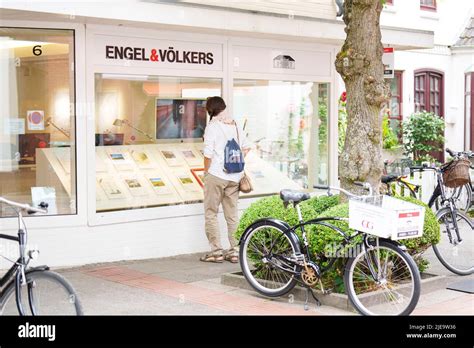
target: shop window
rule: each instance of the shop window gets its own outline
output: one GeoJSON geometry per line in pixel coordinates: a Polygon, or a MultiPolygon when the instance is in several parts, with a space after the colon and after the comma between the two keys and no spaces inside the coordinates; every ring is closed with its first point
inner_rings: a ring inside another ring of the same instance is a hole
{"type": "Polygon", "coordinates": [[[465,74],[465,149],[468,150],[474,151],[474,72],[470,72],[465,74]]]}
{"type": "Polygon", "coordinates": [[[420,0],[420,8],[423,10],[436,11],[436,0],[420,0]]]}
{"type": "Polygon", "coordinates": [[[203,198],[202,182],[203,172],[203,135],[208,119],[205,107],[206,97],[221,95],[221,79],[102,74],[96,74],[95,81],[96,135],[96,202],[97,212],[109,211],[201,202],[203,198]]]}
{"type": "Polygon", "coordinates": [[[255,150],[251,152],[250,160],[255,164],[247,171],[255,183],[255,187],[263,194],[278,193],[282,188],[311,189],[314,184],[328,184],[328,153],[329,84],[321,84],[310,82],[297,82],[254,80],[242,80],[234,80],[233,107],[234,118],[244,123],[249,139],[255,143],[255,150]]]}
{"type": "Polygon", "coordinates": [[[403,88],[402,86],[403,82],[402,77],[403,71],[395,71],[394,78],[388,80],[389,81],[391,92],[390,108],[388,114],[389,122],[390,126],[397,135],[401,138],[401,124],[403,120],[402,110],[403,94],[403,88]]]}
{"type": "MultiPolygon", "coordinates": [[[[74,53],[74,30],[66,30],[14,28],[0,27],[0,34],[0,91],[0,196],[16,201],[38,205],[42,200],[49,204],[49,215],[68,214],[76,214],[76,205],[75,116],[74,53]]],[[[10,217],[16,215],[10,208],[3,206],[0,210],[0,217],[10,217]]]]}
{"type": "Polygon", "coordinates": [[[444,116],[444,107],[443,103],[444,93],[444,88],[443,73],[438,71],[430,70],[417,70],[415,73],[414,100],[415,104],[415,112],[428,111],[440,116],[444,116]]]}

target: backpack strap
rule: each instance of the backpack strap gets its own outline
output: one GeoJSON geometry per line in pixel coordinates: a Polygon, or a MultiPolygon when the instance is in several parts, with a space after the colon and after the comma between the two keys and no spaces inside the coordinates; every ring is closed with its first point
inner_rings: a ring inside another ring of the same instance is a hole
{"type": "MultiPolygon", "coordinates": [[[[237,124],[237,123],[234,119],[233,123],[235,127],[237,135],[237,142],[239,146],[240,148],[241,146],[240,141],[239,132],[237,124]]],[[[222,127],[223,126],[219,124],[219,127],[222,133],[227,137],[227,135],[222,127]]]]}
{"type": "Polygon", "coordinates": [[[236,130],[237,136],[237,140],[239,147],[241,147],[239,135],[239,131],[238,128],[237,123],[234,119],[234,123],[236,130]]]}

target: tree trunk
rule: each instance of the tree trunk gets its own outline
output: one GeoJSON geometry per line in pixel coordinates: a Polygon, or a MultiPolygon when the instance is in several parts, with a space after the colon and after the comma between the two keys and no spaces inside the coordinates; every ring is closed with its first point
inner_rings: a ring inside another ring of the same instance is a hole
{"type": "Polygon", "coordinates": [[[345,10],[343,19],[346,25],[345,29],[347,36],[344,44],[336,59],[336,69],[343,79],[345,83],[347,95],[347,129],[343,152],[340,157],[339,164],[339,174],[342,187],[360,195],[364,191],[359,187],[354,185],[355,181],[369,182],[378,193],[383,166],[382,155],[382,108],[390,96],[389,88],[384,79],[383,73],[384,69],[382,61],[383,47],[381,41],[380,22],[380,14],[383,6],[381,0],[345,0],[344,6],[345,10]]]}

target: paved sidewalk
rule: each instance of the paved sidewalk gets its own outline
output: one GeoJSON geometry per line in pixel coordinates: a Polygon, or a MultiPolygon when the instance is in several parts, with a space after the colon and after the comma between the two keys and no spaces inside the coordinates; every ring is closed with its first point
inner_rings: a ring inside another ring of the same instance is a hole
{"type": "MultiPolygon", "coordinates": [[[[310,309],[306,312],[302,302],[292,301],[290,296],[277,299],[269,299],[261,296],[255,292],[227,286],[220,284],[220,277],[222,273],[239,271],[239,265],[227,262],[220,264],[198,262],[199,254],[191,254],[159,259],[121,262],[87,266],[71,269],[64,269],[59,271],[72,282],[79,295],[86,314],[135,315],[213,315],[217,314],[232,315],[353,315],[355,313],[328,306],[316,307],[314,301],[310,301],[310,309]]],[[[422,295],[414,314],[425,315],[448,315],[463,314],[474,315],[474,295],[443,289],[422,295]]],[[[462,279],[458,277],[452,277],[454,282],[462,279]]]]}

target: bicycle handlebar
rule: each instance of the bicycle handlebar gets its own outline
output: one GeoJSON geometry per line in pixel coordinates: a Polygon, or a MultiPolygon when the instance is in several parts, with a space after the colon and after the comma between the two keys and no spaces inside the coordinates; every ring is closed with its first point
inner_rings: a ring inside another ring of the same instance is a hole
{"type": "Polygon", "coordinates": [[[448,148],[445,149],[445,150],[450,156],[454,157],[458,155],[459,154],[454,152],[448,148]]]}
{"type": "Polygon", "coordinates": [[[457,152],[450,150],[452,149],[446,148],[445,151],[452,157],[458,157],[465,156],[469,158],[473,158],[474,157],[474,153],[471,151],[470,150],[466,151],[457,152]]]}
{"type": "MultiPolygon", "coordinates": [[[[343,193],[350,197],[358,198],[362,197],[357,195],[356,195],[340,187],[336,187],[325,185],[314,185],[313,188],[318,189],[326,190],[329,192],[332,190],[338,191],[343,193]]],[[[373,192],[373,188],[372,187],[369,183],[355,182],[354,183],[355,185],[360,186],[368,190],[369,192],[369,196],[372,196],[373,192]]]]}
{"type": "MultiPolygon", "coordinates": [[[[30,206],[31,205],[19,203],[17,202],[11,201],[2,197],[0,197],[0,203],[3,203],[12,206],[16,207],[30,214],[33,213],[38,213],[47,214],[47,209],[42,209],[30,206]]],[[[43,208],[47,208],[48,204],[44,202],[41,202],[40,205],[43,208]]]]}

